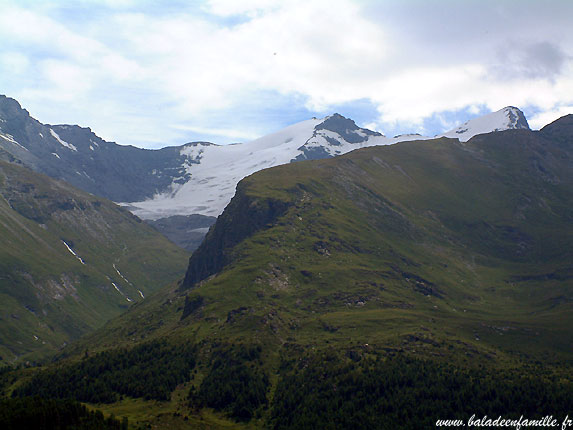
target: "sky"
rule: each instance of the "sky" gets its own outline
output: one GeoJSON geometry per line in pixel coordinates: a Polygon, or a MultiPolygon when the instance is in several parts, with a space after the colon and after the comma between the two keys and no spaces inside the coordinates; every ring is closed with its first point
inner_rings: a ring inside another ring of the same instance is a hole
{"type": "Polygon", "coordinates": [[[537,129],[567,113],[573,113],[573,1],[565,0],[217,0],[0,0],[0,93],[14,98],[40,122],[52,124],[77,124],[88,127],[105,140],[147,148],[157,148],[194,141],[208,141],[221,144],[248,141],[312,117],[322,117],[337,112],[352,119],[359,125],[391,136],[403,133],[439,134],[467,120],[512,105],[524,111],[532,128],[537,129]]]}

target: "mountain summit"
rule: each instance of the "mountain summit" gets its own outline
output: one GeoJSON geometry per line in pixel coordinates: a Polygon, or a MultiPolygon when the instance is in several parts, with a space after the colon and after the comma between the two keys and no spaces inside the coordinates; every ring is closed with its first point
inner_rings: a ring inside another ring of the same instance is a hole
{"type": "MultiPolygon", "coordinates": [[[[219,216],[234,194],[237,183],[243,178],[262,169],[297,161],[322,159],[341,155],[360,148],[393,144],[404,141],[419,140],[426,140],[430,137],[413,134],[405,134],[389,138],[380,133],[358,127],[354,121],[336,113],[321,119],[313,119],[297,123],[282,130],[247,143],[223,146],[213,145],[202,147],[183,147],[180,154],[188,156],[191,161],[188,172],[191,178],[186,182],[173,183],[169,189],[143,201],[123,203],[135,214],[145,219],[155,219],[180,214],[189,214],[194,213],[211,216],[219,216]]],[[[440,136],[456,138],[463,142],[478,134],[521,128],[529,129],[525,116],[518,108],[507,107],[499,111],[472,120],[440,136]]]]}
{"type": "MultiPolygon", "coordinates": [[[[364,147],[387,145],[409,140],[425,140],[430,138],[414,134],[407,134],[391,137],[357,126],[354,121],[337,113],[320,119],[315,118],[300,122],[250,142],[231,145],[220,145],[204,142],[195,142],[176,147],[169,147],[158,150],[148,150],[106,142],[87,128],[65,125],[50,126],[42,124],[33,118],[15,100],[0,95],[0,159],[18,162],[34,170],[65,181],[89,192],[119,202],[136,215],[146,220],[157,220],[172,216],[198,214],[215,218],[221,213],[234,194],[237,183],[243,178],[260,170],[291,162],[334,157],[364,147]]],[[[478,134],[520,128],[529,129],[525,115],[516,107],[507,107],[502,110],[473,119],[440,136],[456,138],[463,142],[478,134]]]]}
{"type": "Polygon", "coordinates": [[[525,129],[530,130],[526,117],[521,110],[515,107],[509,106],[498,111],[488,114],[479,117],[468,121],[461,125],[443,134],[438,137],[444,137],[457,138],[462,142],[466,142],[472,137],[479,134],[483,134],[491,132],[503,131],[513,129],[525,129]]]}

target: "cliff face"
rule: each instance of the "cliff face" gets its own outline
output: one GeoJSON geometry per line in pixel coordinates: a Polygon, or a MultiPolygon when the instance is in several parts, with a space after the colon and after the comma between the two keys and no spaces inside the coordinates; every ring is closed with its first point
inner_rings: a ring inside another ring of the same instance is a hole
{"type": "Polygon", "coordinates": [[[246,192],[247,185],[242,181],[237,187],[236,194],[209,232],[200,247],[194,252],[189,261],[189,265],[181,289],[187,289],[192,288],[194,284],[201,281],[218,272],[231,262],[233,248],[243,240],[258,231],[272,227],[276,220],[286,212],[291,204],[277,199],[253,197],[246,192]]]}

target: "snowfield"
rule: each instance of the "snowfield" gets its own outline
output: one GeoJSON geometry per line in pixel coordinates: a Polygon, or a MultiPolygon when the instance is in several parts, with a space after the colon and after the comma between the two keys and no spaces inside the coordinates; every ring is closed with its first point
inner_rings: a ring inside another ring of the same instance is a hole
{"type": "MultiPolygon", "coordinates": [[[[344,154],[356,149],[379,145],[387,145],[405,141],[430,139],[430,137],[413,134],[402,135],[390,138],[375,132],[357,127],[354,122],[339,115],[335,114],[321,119],[314,118],[295,124],[277,132],[246,143],[227,145],[219,145],[204,143],[192,143],[183,146],[179,153],[186,158],[184,166],[191,179],[181,184],[181,178],[175,178],[168,191],[156,195],[152,198],[144,201],[119,203],[141,218],[153,220],[174,215],[199,214],[209,216],[218,216],[233,197],[237,183],[245,177],[260,170],[299,160],[330,157],[344,154]]],[[[516,108],[508,107],[495,112],[469,121],[450,131],[435,137],[445,137],[456,138],[463,142],[478,134],[517,128],[529,128],[523,113],[516,108]]]]}

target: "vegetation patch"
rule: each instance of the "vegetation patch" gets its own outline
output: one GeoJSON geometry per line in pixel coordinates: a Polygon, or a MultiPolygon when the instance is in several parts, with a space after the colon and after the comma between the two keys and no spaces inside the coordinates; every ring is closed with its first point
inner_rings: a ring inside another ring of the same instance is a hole
{"type": "Polygon", "coordinates": [[[189,344],[171,344],[165,341],[155,341],[130,349],[122,349],[103,352],[91,357],[86,357],[79,363],[52,370],[46,370],[38,374],[28,383],[14,392],[15,396],[27,396],[36,395],[48,398],[73,398],[80,401],[92,403],[113,403],[122,395],[147,399],[169,400],[171,393],[177,385],[189,380],[191,371],[194,367],[196,351],[194,346],[189,344]]]}
{"type": "Polygon", "coordinates": [[[120,421],[113,416],[105,418],[101,411],[91,411],[79,403],[71,400],[65,400],[43,399],[39,397],[27,397],[11,399],[0,399],[0,428],[7,429],[63,430],[128,430],[128,424],[127,417],[120,421]]]}
{"type": "Polygon", "coordinates": [[[232,417],[241,421],[248,421],[254,416],[257,409],[267,404],[267,393],[269,382],[267,375],[259,368],[260,355],[262,350],[260,346],[241,346],[219,351],[213,353],[214,360],[210,371],[201,384],[197,394],[192,387],[190,394],[191,403],[197,403],[208,406],[220,411],[226,411],[232,417]]]}
{"type": "Polygon", "coordinates": [[[384,429],[411,429],[434,428],[437,419],[460,419],[466,422],[472,415],[518,419],[522,416],[533,419],[551,415],[564,418],[573,409],[573,385],[570,380],[560,378],[539,366],[526,366],[516,369],[496,369],[459,367],[449,364],[411,358],[403,355],[387,358],[374,354],[353,353],[350,360],[338,353],[330,351],[310,357],[298,357],[288,364],[283,364],[283,370],[272,404],[272,426],[275,430],[292,429],[332,429],[355,428],[384,429]]]}

